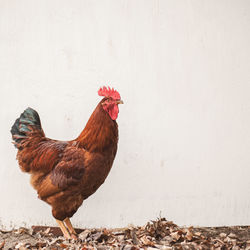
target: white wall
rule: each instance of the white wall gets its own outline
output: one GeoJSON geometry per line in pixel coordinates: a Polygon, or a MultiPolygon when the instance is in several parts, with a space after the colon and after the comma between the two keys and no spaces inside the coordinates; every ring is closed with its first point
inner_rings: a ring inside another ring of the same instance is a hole
{"type": "Polygon", "coordinates": [[[29,176],[21,173],[15,159],[16,151],[11,142],[10,128],[14,121],[27,106],[33,107],[39,112],[46,135],[50,138],[68,140],[79,134],[100,98],[97,94],[98,87],[108,84],[118,89],[125,103],[120,109],[118,120],[120,132],[119,150],[112,170],[105,183],[96,194],[88,199],[73,218],[73,224],[80,227],[105,226],[112,227],[125,226],[129,223],[142,224],[161,215],[181,225],[201,225],[205,226],[250,224],[250,49],[250,1],[227,0],[181,1],[171,0],[134,1],[118,0],[102,1],[84,0],[66,1],[0,0],[0,149],[1,155],[0,178],[0,223],[4,227],[40,224],[55,225],[49,206],[36,198],[36,194],[29,184],[29,176]]]}

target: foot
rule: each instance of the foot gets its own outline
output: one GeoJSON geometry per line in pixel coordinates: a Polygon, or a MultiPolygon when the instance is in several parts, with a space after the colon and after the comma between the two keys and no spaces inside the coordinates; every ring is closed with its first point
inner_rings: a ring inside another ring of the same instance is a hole
{"type": "Polygon", "coordinates": [[[77,240],[79,239],[77,234],[71,233],[71,239],[78,241],[77,240]]]}

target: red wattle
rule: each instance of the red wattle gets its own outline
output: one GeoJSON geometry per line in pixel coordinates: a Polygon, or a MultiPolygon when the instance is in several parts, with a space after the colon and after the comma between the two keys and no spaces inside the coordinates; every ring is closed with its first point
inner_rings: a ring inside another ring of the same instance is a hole
{"type": "Polygon", "coordinates": [[[116,120],[118,116],[119,110],[117,103],[116,105],[112,105],[108,112],[112,120],[116,120]]]}

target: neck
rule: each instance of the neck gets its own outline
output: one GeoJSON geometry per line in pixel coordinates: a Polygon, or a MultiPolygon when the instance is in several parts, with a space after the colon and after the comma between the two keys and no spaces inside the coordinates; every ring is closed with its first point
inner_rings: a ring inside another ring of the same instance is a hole
{"type": "Polygon", "coordinates": [[[109,115],[103,108],[101,104],[102,100],[97,106],[88,121],[84,129],[76,140],[79,142],[79,146],[84,148],[90,152],[104,152],[117,145],[118,139],[118,127],[116,122],[111,119],[109,115]]]}

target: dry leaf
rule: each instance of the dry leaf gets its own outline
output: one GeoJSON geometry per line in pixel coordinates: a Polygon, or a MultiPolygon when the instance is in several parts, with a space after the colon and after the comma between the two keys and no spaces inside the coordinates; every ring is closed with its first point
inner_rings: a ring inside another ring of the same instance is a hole
{"type": "Polygon", "coordinates": [[[231,233],[227,236],[231,238],[236,238],[237,237],[234,233],[231,233]]]}
{"type": "Polygon", "coordinates": [[[219,236],[222,238],[225,238],[227,235],[228,234],[222,233],[221,232],[219,236]]]}
{"type": "Polygon", "coordinates": [[[60,247],[63,248],[67,248],[68,246],[68,245],[61,243],[60,242],[60,247]]]}
{"type": "Polygon", "coordinates": [[[191,241],[193,237],[193,233],[189,230],[188,230],[185,236],[185,238],[189,241],[191,241]]]}
{"type": "Polygon", "coordinates": [[[176,232],[174,232],[170,234],[173,239],[173,240],[178,241],[179,240],[181,236],[177,230],[176,232]]]}
{"type": "Polygon", "coordinates": [[[195,235],[199,237],[199,235],[200,237],[202,233],[200,232],[195,232],[195,235]]]}
{"type": "Polygon", "coordinates": [[[149,240],[145,234],[144,236],[140,238],[141,243],[146,246],[154,246],[154,244],[150,239],[149,240]]]}
{"type": "Polygon", "coordinates": [[[79,239],[83,240],[82,241],[86,240],[86,238],[90,235],[91,231],[89,230],[85,230],[78,235],[79,239]]]}
{"type": "Polygon", "coordinates": [[[49,234],[50,230],[50,227],[48,228],[44,231],[44,234],[49,234]]]}

